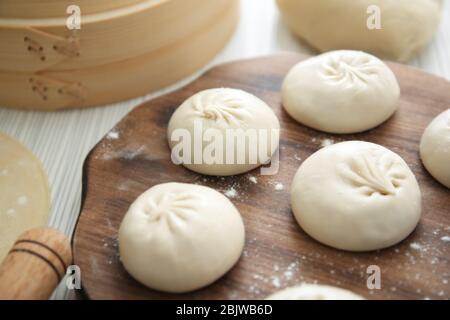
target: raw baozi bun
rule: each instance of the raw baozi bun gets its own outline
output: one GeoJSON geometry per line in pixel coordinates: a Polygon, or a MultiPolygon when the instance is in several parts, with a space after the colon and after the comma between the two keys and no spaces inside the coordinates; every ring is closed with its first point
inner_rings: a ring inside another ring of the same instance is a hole
{"type": "Polygon", "coordinates": [[[229,271],[239,258],[243,250],[245,234],[243,222],[239,212],[229,200],[222,194],[210,188],[202,186],[182,183],[165,183],[153,187],[138,197],[129,209],[121,224],[119,232],[119,241],[120,257],[125,268],[136,280],[153,289],[167,292],[178,293],[191,291],[209,285],[229,271]]]}
{"type": "Polygon", "coordinates": [[[408,61],[427,45],[431,40],[437,28],[440,18],[441,0],[303,0],[277,0],[284,19],[295,34],[306,41],[313,47],[322,52],[339,49],[349,49],[366,51],[385,59],[403,61],[408,61]],[[380,27],[380,29],[368,28],[368,21],[370,26],[380,27]],[[373,22],[381,22],[378,26],[373,22]]]}
{"type": "Polygon", "coordinates": [[[256,168],[270,161],[279,144],[279,132],[280,126],[279,121],[272,109],[264,102],[255,96],[242,90],[226,88],[218,88],[200,91],[186,100],[173,114],[168,124],[168,136],[169,144],[172,150],[172,160],[178,161],[190,170],[206,175],[225,176],[241,174],[256,168]],[[186,134],[179,138],[182,133],[187,133],[191,138],[188,144],[191,148],[190,156],[185,156],[186,148],[179,152],[178,148],[184,145],[186,134]],[[222,149],[219,154],[214,146],[216,143],[222,149]],[[205,140],[207,133],[212,136],[205,140]],[[200,133],[203,139],[197,135],[196,131],[200,133]],[[246,142],[241,145],[237,140],[246,142]],[[201,124],[201,130],[195,129],[201,124]],[[184,161],[179,161],[182,156],[184,161]],[[201,148],[196,148],[197,144],[201,148]]]}
{"type": "Polygon", "coordinates": [[[389,247],[403,240],[415,229],[421,214],[421,193],[416,178],[402,158],[395,153],[377,144],[359,141],[349,141],[328,146],[316,152],[303,162],[295,175],[291,188],[291,200],[292,210],[297,221],[304,231],[320,242],[335,248],[352,251],[369,251],[389,247]]]}
{"type": "Polygon", "coordinates": [[[436,117],[429,125],[424,132],[420,144],[420,154],[423,164],[431,175],[437,180],[448,188],[450,188],[450,108],[436,117]]]}
{"type": "Polygon", "coordinates": [[[365,131],[379,125],[388,119],[398,109],[400,94],[400,89],[396,77],[386,64],[377,58],[364,52],[347,50],[329,52],[300,62],[291,69],[284,80],[282,88],[282,102],[285,109],[295,120],[307,126],[322,131],[341,134],[365,131]]]}
{"type": "Polygon", "coordinates": [[[331,286],[324,285],[306,284],[292,287],[276,292],[265,299],[270,300],[364,300],[364,298],[350,291],[343,289],[331,286]]]}

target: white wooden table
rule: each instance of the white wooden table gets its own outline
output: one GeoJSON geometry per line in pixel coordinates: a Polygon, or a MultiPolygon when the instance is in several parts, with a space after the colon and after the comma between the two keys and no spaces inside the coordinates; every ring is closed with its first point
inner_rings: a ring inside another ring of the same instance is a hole
{"type": "MultiPolygon", "coordinates": [[[[171,87],[146,96],[100,108],[47,113],[18,111],[5,109],[0,109],[0,131],[13,136],[30,148],[42,161],[48,175],[51,188],[52,202],[49,224],[71,236],[80,210],[82,164],[89,150],[127,113],[142,102],[184,85],[213,65],[232,60],[270,54],[282,51],[293,51],[313,54],[311,50],[298,42],[281,20],[274,0],[241,0],[242,11],[240,24],[230,43],[209,65],[195,75],[171,87]]],[[[441,25],[432,44],[417,58],[409,63],[431,73],[450,79],[450,0],[445,0],[441,25]]],[[[67,293],[63,285],[54,293],[54,298],[65,298],[67,293]]]]}

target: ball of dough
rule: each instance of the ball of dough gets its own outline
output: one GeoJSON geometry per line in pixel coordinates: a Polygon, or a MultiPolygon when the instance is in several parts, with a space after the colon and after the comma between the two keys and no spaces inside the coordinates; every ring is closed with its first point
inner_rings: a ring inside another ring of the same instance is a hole
{"type": "Polygon", "coordinates": [[[359,141],[348,141],[326,147],[316,152],[303,162],[295,175],[291,189],[291,204],[296,220],[306,233],[318,241],[335,248],[352,251],[367,251],[385,248],[400,242],[412,232],[420,219],[421,211],[421,193],[416,178],[402,158],[395,153],[377,144],[359,141]]]}
{"type": "Polygon", "coordinates": [[[364,298],[350,291],[335,287],[331,286],[324,285],[306,284],[292,287],[276,292],[265,299],[270,300],[364,300],[364,298]]]}
{"type": "Polygon", "coordinates": [[[424,132],[420,144],[420,154],[423,164],[431,175],[437,180],[448,188],[450,188],[450,109],[437,116],[429,125],[424,132]]]}
{"type": "Polygon", "coordinates": [[[333,133],[354,133],[364,131],[379,125],[390,117],[398,107],[400,95],[400,89],[396,77],[386,64],[374,56],[363,52],[342,50],[326,53],[300,62],[291,69],[284,80],[282,88],[282,102],[285,109],[294,119],[303,124],[318,130],[333,133]]]}
{"type": "Polygon", "coordinates": [[[283,17],[294,33],[319,51],[327,51],[339,49],[350,49],[366,51],[386,59],[402,61],[408,61],[430,42],[437,28],[440,18],[441,0],[333,0],[277,0],[283,17]],[[379,21],[381,29],[368,29],[368,23],[372,26],[379,21]],[[379,7],[380,19],[376,16],[378,12],[372,10],[379,7]]]}
{"type": "Polygon", "coordinates": [[[217,88],[199,92],[188,99],[175,111],[170,120],[168,127],[168,136],[169,144],[172,150],[172,160],[180,162],[189,169],[202,174],[220,176],[226,176],[244,173],[270,161],[279,144],[279,131],[280,125],[278,119],[270,107],[264,102],[253,95],[241,90],[225,88],[217,88]],[[179,134],[184,136],[187,134],[191,137],[188,142],[185,138],[178,138],[179,134]],[[190,147],[190,156],[185,154],[187,148],[190,147]],[[179,154],[185,158],[181,162],[179,154]],[[185,149],[180,152],[180,147],[185,149]]]}
{"type": "Polygon", "coordinates": [[[138,197],[129,209],[121,224],[119,232],[119,245],[121,260],[126,270],[137,280],[150,288],[166,292],[177,293],[192,291],[208,285],[218,279],[231,269],[239,258],[243,250],[245,234],[243,222],[239,212],[231,202],[222,194],[210,188],[198,185],[179,183],[165,183],[153,187],[138,197]]]}

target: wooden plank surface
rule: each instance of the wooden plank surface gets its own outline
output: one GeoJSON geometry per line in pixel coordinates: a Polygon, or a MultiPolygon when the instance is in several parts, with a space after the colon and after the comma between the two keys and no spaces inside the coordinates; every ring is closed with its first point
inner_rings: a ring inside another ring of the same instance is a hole
{"type": "Polygon", "coordinates": [[[433,117],[449,107],[450,97],[450,83],[407,66],[396,64],[390,64],[398,78],[402,89],[400,109],[389,121],[366,133],[347,135],[329,135],[307,128],[294,122],[281,107],[279,91],[284,74],[303,57],[295,54],[281,54],[274,56],[237,62],[216,67],[188,86],[177,91],[148,102],[131,112],[92,151],[85,163],[82,213],[79,219],[73,242],[75,263],[81,267],[83,288],[88,297],[95,299],[234,299],[264,298],[274,291],[303,282],[328,284],[350,289],[370,299],[402,299],[446,298],[449,294],[449,225],[450,191],[438,183],[423,169],[418,154],[419,142],[422,132],[433,117]],[[371,253],[350,253],[327,247],[311,239],[296,223],[290,209],[289,190],[292,178],[302,161],[318,149],[327,138],[335,142],[350,140],[364,140],[384,145],[402,156],[417,176],[423,195],[423,212],[421,222],[413,234],[400,244],[391,248],[371,253]],[[146,288],[135,281],[123,269],[118,256],[117,231],[121,221],[129,206],[137,196],[153,185],[170,181],[196,183],[209,186],[223,192],[233,188],[237,191],[237,196],[231,199],[243,215],[247,237],[244,253],[237,265],[224,277],[210,286],[192,293],[179,295],[160,293],[146,288]],[[280,148],[280,170],[276,176],[260,176],[258,170],[240,176],[220,178],[202,176],[172,164],[166,138],[166,127],[172,113],[184,100],[197,91],[215,87],[231,87],[243,89],[260,97],[272,107],[279,118],[282,126],[280,148]],[[382,273],[382,289],[369,291],[366,286],[366,268],[370,265],[379,265],[382,273]],[[256,177],[257,183],[251,182],[250,177],[256,177]]]}

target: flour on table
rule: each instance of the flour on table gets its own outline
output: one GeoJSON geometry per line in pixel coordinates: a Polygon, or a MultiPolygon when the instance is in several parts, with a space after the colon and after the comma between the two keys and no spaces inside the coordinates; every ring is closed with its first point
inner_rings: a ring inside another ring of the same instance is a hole
{"type": "Polygon", "coordinates": [[[250,176],[249,179],[252,183],[257,184],[258,182],[256,177],[252,176],[250,176]]]}
{"type": "Polygon", "coordinates": [[[287,271],[286,272],[285,270],[284,275],[286,279],[291,279],[293,275],[293,272],[289,270],[287,271]]]}
{"type": "Polygon", "coordinates": [[[280,191],[284,189],[284,185],[281,183],[276,183],[274,188],[275,188],[276,191],[280,191]]]}
{"type": "Polygon", "coordinates": [[[276,263],[273,266],[272,271],[270,275],[255,274],[251,277],[253,278],[252,289],[250,293],[257,294],[262,291],[260,286],[267,287],[267,283],[276,288],[279,288],[291,285],[304,280],[303,275],[299,274],[299,270],[300,262],[296,260],[288,265],[284,265],[276,263]]]}
{"type": "Polygon", "coordinates": [[[324,139],[322,140],[321,141],[321,147],[326,147],[334,144],[334,140],[330,139],[324,139]]]}
{"type": "Polygon", "coordinates": [[[231,187],[223,193],[229,198],[235,198],[239,195],[238,194],[235,188],[233,187],[231,187]]]}
{"type": "Polygon", "coordinates": [[[115,131],[111,131],[107,134],[106,138],[111,140],[115,140],[119,139],[120,135],[119,132],[115,131]]]}
{"type": "Polygon", "coordinates": [[[426,248],[422,245],[416,242],[412,243],[411,242],[410,246],[412,249],[420,251],[426,250],[426,248]]]}
{"type": "Polygon", "coordinates": [[[279,277],[273,276],[272,279],[272,283],[271,281],[272,285],[276,288],[279,288],[281,285],[279,277]]]}
{"type": "Polygon", "coordinates": [[[291,263],[287,268],[283,275],[285,279],[290,280],[298,270],[299,268],[299,263],[300,262],[296,261],[292,263],[291,263]]]}
{"type": "Polygon", "coordinates": [[[134,160],[140,157],[144,158],[146,160],[152,160],[152,158],[148,155],[147,150],[147,146],[143,145],[136,148],[132,148],[120,150],[109,150],[105,151],[101,157],[104,160],[125,159],[123,160],[134,160]]]}

